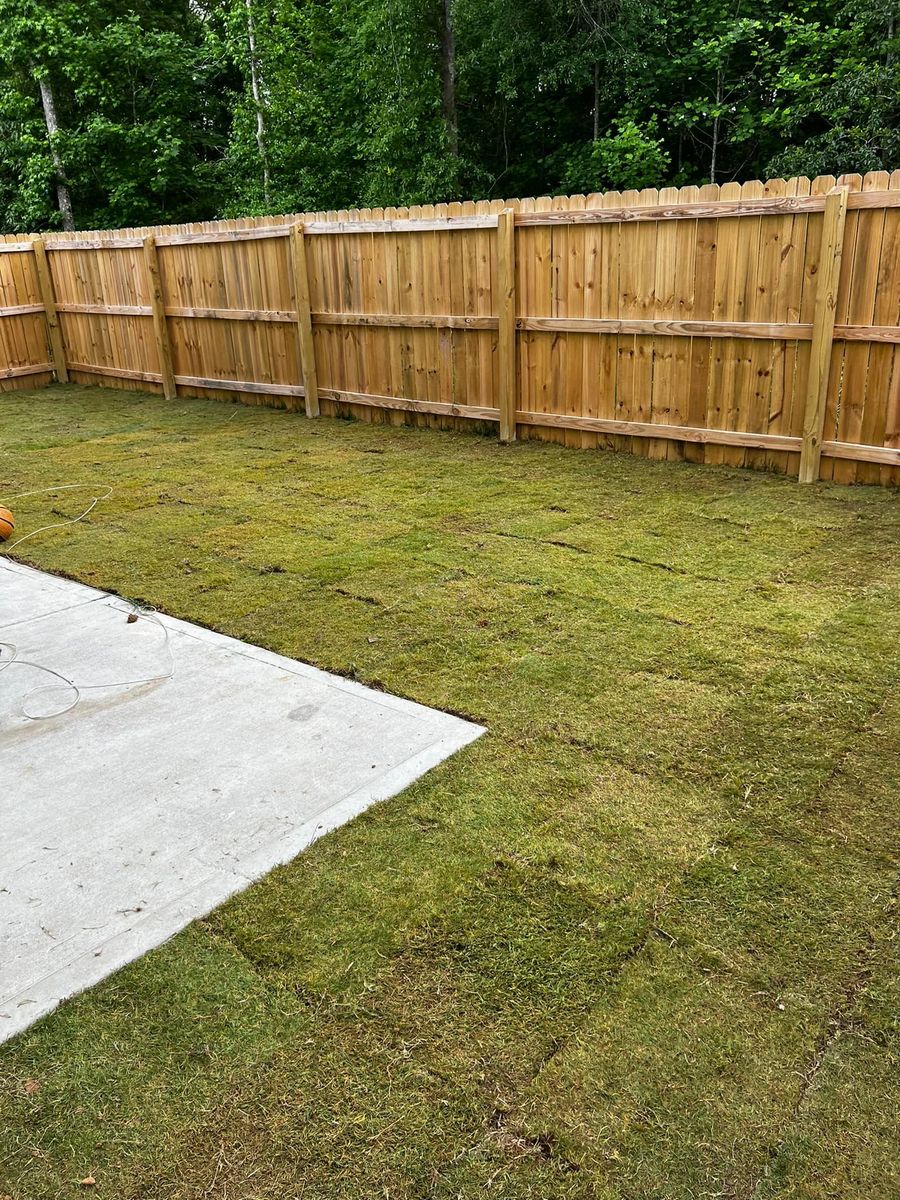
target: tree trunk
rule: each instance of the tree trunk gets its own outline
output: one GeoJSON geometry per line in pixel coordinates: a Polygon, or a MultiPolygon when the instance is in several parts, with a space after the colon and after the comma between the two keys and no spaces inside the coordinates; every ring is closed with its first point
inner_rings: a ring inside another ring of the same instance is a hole
{"type": "Polygon", "coordinates": [[[252,0],[245,0],[246,11],[252,98],[254,102],[256,121],[256,140],[261,164],[264,200],[266,207],[270,206],[270,176],[266,140],[263,106],[261,96],[260,72],[257,58],[255,28],[252,7],[252,0]]]}
{"type": "Polygon", "coordinates": [[[59,126],[52,87],[47,77],[36,73],[40,91],[51,156],[55,172],[58,207],[61,214],[64,230],[71,232],[75,230],[75,225],[71,197],[63,163],[58,147],[58,135],[59,126]]]}
{"type": "Polygon", "coordinates": [[[598,62],[595,61],[593,69],[593,141],[596,142],[599,138],[599,77],[600,67],[598,62]]]}
{"type": "Polygon", "coordinates": [[[441,61],[442,111],[447,130],[450,154],[458,156],[458,125],[456,101],[456,69],[455,65],[456,45],[452,5],[454,0],[442,0],[441,23],[441,61]]]}
{"type": "Polygon", "coordinates": [[[719,140],[720,112],[722,93],[722,73],[720,69],[717,73],[716,84],[716,114],[713,121],[711,153],[710,178],[710,184],[716,184],[717,157],[719,140]]]}

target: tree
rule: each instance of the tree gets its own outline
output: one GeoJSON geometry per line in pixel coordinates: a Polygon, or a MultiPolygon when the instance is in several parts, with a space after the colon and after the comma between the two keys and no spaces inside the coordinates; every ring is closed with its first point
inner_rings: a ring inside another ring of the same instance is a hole
{"type": "Polygon", "coordinates": [[[453,0],[442,0],[440,18],[440,51],[443,115],[447,130],[447,139],[449,151],[454,156],[458,156],[458,123],[456,97],[456,39],[453,0]]]}
{"type": "Polygon", "coordinates": [[[59,126],[53,89],[47,70],[34,65],[32,70],[39,87],[47,134],[49,152],[53,165],[58,205],[62,220],[63,228],[68,231],[74,231],[75,227],[71,196],[68,181],[59,146],[59,126]]]}
{"type": "MultiPolygon", "coordinates": [[[[74,216],[70,190],[64,162],[65,137],[61,130],[56,101],[54,75],[59,75],[59,58],[69,33],[78,20],[78,10],[74,4],[42,5],[32,0],[16,3],[11,0],[0,0],[0,55],[5,66],[4,86],[0,103],[0,118],[7,117],[7,131],[14,131],[18,125],[23,140],[32,146],[41,142],[46,167],[38,176],[42,183],[52,178],[61,221],[65,229],[74,230],[74,216]],[[27,132],[22,127],[26,122],[26,107],[18,102],[24,93],[40,103],[46,139],[41,139],[37,131],[37,113],[32,111],[27,132]]],[[[31,170],[27,182],[34,184],[36,172],[31,170]]]]}
{"type": "Polygon", "coordinates": [[[204,28],[185,0],[170,0],[131,9],[124,17],[114,0],[89,0],[80,4],[57,0],[0,0],[0,211],[7,226],[42,228],[77,221],[83,228],[212,215],[228,104],[222,104],[218,67],[206,56],[204,28]]]}
{"type": "Polygon", "coordinates": [[[669,157],[656,133],[655,126],[642,129],[632,121],[619,121],[605,137],[580,146],[569,156],[561,183],[563,190],[570,193],[588,193],[608,190],[639,189],[655,185],[668,174],[669,157]]]}
{"type": "Polygon", "coordinates": [[[900,164],[900,46],[894,0],[697,0],[688,7],[680,0],[129,0],[0,0],[0,219],[6,229],[135,224],[280,211],[398,205],[456,199],[693,183],[779,174],[843,173],[900,164]]]}
{"type": "Polygon", "coordinates": [[[886,169],[900,165],[900,26],[894,0],[850,0],[839,14],[833,33],[832,68],[821,73],[819,87],[805,87],[780,128],[781,145],[771,157],[766,169],[781,174],[836,174],[886,169]]]}
{"type": "Polygon", "coordinates": [[[256,139],[261,165],[263,188],[263,196],[266,207],[271,203],[270,182],[270,171],[266,143],[264,109],[259,63],[257,54],[255,20],[253,10],[253,0],[245,0],[249,73],[251,84],[251,90],[256,116],[256,139]]]}

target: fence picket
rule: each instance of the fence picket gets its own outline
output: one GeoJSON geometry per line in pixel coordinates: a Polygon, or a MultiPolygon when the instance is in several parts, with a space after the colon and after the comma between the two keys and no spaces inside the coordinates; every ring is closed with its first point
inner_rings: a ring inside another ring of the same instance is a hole
{"type": "Polygon", "coordinates": [[[658,456],[796,471],[805,479],[900,483],[900,172],[836,180],[827,177],[513,201],[453,203],[412,208],[302,214],[154,228],[0,238],[0,386],[28,388],[49,372],[47,341],[56,376],[116,386],[238,397],[248,403],[276,403],[331,415],[346,412],[370,420],[458,426],[466,420],[496,423],[504,440],[538,438],[585,446],[602,445],[658,456]]]}

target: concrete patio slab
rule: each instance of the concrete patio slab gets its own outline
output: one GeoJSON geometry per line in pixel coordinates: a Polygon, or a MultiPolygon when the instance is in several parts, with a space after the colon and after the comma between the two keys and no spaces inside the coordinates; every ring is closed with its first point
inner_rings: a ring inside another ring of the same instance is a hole
{"type": "Polygon", "coordinates": [[[17,662],[0,647],[0,1042],[19,1032],[59,1003],[160,943],[279,863],[289,860],[322,834],[397,792],[485,731],[476,725],[173,618],[127,620],[132,606],[115,596],[0,559],[0,642],[14,642],[17,662]],[[85,688],[70,711],[41,719],[25,716],[56,712],[76,698],[72,689],[29,663],[52,669],[85,688]]]}

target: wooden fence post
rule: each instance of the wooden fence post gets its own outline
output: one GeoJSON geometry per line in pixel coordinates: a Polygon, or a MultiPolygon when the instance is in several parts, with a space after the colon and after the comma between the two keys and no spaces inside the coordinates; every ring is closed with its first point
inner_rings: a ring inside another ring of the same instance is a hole
{"type": "Polygon", "coordinates": [[[156,241],[152,234],[143,238],[143,251],[146,270],[148,279],[154,332],[165,399],[176,399],[177,393],[167,323],[156,241]]]}
{"type": "Polygon", "coordinates": [[[842,257],[843,237],[849,190],[844,187],[834,189],[826,195],[819,269],[816,290],[813,330],[807,387],[799,477],[801,483],[815,482],[819,476],[834,331],[836,303],[842,257]]]}
{"type": "Polygon", "coordinates": [[[506,442],[516,440],[517,372],[516,320],[516,279],[514,210],[507,208],[498,213],[497,240],[498,287],[498,361],[500,440],[506,442]]]}
{"type": "Polygon", "coordinates": [[[310,305],[310,294],[304,232],[302,223],[298,222],[292,227],[290,236],[291,262],[294,286],[300,365],[303,384],[306,415],[310,418],[319,416],[319,401],[310,305]]]}
{"type": "Polygon", "coordinates": [[[48,339],[57,382],[68,383],[68,373],[66,365],[64,346],[57,311],[53,283],[43,239],[39,237],[33,240],[32,246],[35,258],[35,264],[38,287],[45,312],[48,339]]]}

